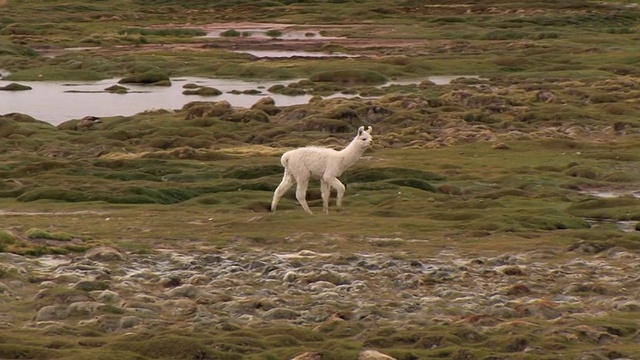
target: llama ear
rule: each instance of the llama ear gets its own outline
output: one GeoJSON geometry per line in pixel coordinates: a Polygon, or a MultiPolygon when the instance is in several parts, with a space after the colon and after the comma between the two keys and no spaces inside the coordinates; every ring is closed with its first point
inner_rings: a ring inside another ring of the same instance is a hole
{"type": "Polygon", "coordinates": [[[364,126],[362,126],[358,128],[357,135],[360,136],[364,130],[364,126]]]}
{"type": "Polygon", "coordinates": [[[367,133],[371,133],[372,129],[372,127],[370,126],[368,126],[367,133]]]}

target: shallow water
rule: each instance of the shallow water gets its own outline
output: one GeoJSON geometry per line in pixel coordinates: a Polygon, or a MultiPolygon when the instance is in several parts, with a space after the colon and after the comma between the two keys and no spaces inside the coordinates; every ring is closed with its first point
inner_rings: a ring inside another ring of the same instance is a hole
{"type": "Polygon", "coordinates": [[[613,224],[620,230],[627,233],[636,232],[636,226],[639,222],[635,220],[625,221],[619,221],[612,219],[591,218],[587,218],[586,221],[593,227],[597,227],[603,225],[613,224]]]}
{"type": "MultiPolygon", "coordinates": [[[[330,57],[332,58],[361,57],[358,55],[351,55],[343,53],[335,52],[305,51],[301,51],[297,50],[293,51],[281,50],[263,50],[239,49],[232,52],[250,54],[260,58],[317,58],[321,57],[326,58],[330,57]]],[[[40,54],[45,57],[54,58],[69,52],[78,52],[90,50],[100,49],[100,47],[77,47],[75,48],[53,49],[40,51],[40,54]]],[[[1,75],[7,76],[7,72],[0,72],[1,75]]]]}
{"type": "MultiPolygon", "coordinates": [[[[232,106],[248,108],[264,97],[268,96],[274,99],[276,106],[288,106],[308,103],[312,95],[290,96],[270,93],[266,90],[276,84],[286,85],[297,80],[277,81],[247,81],[235,79],[215,79],[195,77],[173,78],[171,87],[164,87],[144,85],[124,84],[130,91],[124,95],[104,92],[105,88],[117,84],[119,79],[110,79],[98,81],[19,81],[20,84],[30,86],[33,90],[23,91],[0,91],[0,114],[15,113],[23,113],[43,121],[56,125],[66,121],[90,115],[99,117],[128,116],[149,110],[158,109],[176,110],[182,108],[186,103],[194,101],[228,101],[232,106]],[[216,96],[183,95],[183,84],[194,83],[219,89],[223,94],[216,96]],[[256,95],[242,94],[231,94],[230,91],[257,90],[262,92],[256,95]]],[[[426,78],[439,85],[446,84],[459,76],[436,76],[426,78]]],[[[384,86],[396,84],[405,85],[421,83],[425,78],[387,82],[384,86]]],[[[0,80],[0,86],[5,86],[11,82],[0,80]]],[[[351,97],[341,94],[336,94],[329,97],[351,97]]]]}
{"type": "Polygon", "coordinates": [[[287,58],[300,57],[304,58],[327,57],[337,58],[342,57],[356,57],[358,56],[334,52],[335,53],[320,52],[298,51],[272,50],[237,50],[234,52],[243,53],[247,53],[255,56],[261,58],[287,58]]]}
{"type": "MultiPolygon", "coordinates": [[[[114,79],[86,82],[66,82],[48,81],[44,82],[22,81],[18,83],[32,87],[29,91],[0,92],[0,114],[16,112],[27,114],[37,119],[56,125],[72,119],[78,119],[88,115],[100,117],[127,116],[153,109],[179,109],[190,101],[218,101],[225,100],[238,107],[250,107],[262,97],[271,96],[279,107],[307,103],[312,95],[288,96],[269,93],[266,89],[276,84],[286,85],[292,81],[276,81],[254,82],[230,79],[186,78],[172,79],[172,87],[124,84],[130,91],[124,95],[104,92],[105,88],[117,84],[119,79],[114,79]],[[210,86],[218,89],[224,93],[216,96],[183,95],[183,84],[196,83],[202,86],[210,86]],[[264,94],[252,95],[227,93],[234,90],[241,91],[259,89],[264,94]]],[[[10,82],[0,81],[0,87],[10,82]]]]}
{"type": "Polygon", "coordinates": [[[625,190],[615,189],[609,190],[605,189],[603,190],[593,189],[584,191],[582,192],[596,197],[603,198],[614,198],[626,196],[632,196],[640,199],[640,190],[625,190]]]}
{"type": "MultiPolygon", "coordinates": [[[[234,27],[233,29],[246,35],[251,38],[274,38],[282,40],[321,40],[340,39],[340,37],[329,37],[321,35],[319,32],[315,31],[293,30],[282,30],[282,35],[275,37],[269,36],[265,33],[270,29],[266,28],[248,27],[234,27]]],[[[207,38],[220,38],[222,33],[232,29],[217,29],[206,32],[208,33],[203,37],[207,38]]]]}

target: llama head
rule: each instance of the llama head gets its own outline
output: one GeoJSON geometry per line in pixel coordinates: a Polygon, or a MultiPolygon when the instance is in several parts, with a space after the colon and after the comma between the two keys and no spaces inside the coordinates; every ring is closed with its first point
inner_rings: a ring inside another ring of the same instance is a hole
{"type": "Polygon", "coordinates": [[[356,138],[354,140],[360,144],[363,148],[366,148],[370,146],[373,140],[371,135],[372,127],[370,126],[369,125],[366,131],[363,125],[358,129],[356,138]]]}

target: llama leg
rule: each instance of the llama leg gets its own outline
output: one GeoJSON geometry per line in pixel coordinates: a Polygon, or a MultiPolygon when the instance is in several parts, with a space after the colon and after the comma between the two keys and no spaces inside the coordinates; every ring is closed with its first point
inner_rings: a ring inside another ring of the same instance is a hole
{"type": "Polygon", "coordinates": [[[323,179],[321,181],[321,191],[323,203],[323,212],[326,214],[330,213],[329,212],[329,201],[331,189],[331,187],[329,183],[323,179]]]}
{"type": "Polygon", "coordinates": [[[329,185],[335,189],[336,189],[337,193],[337,195],[336,206],[338,210],[341,208],[344,195],[346,189],[344,185],[336,178],[334,178],[329,181],[329,185]]]}
{"type": "Polygon", "coordinates": [[[294,181],[293,177],[289,174],[286,170],[281,182],[274,192],[273,198],[271,206],[271,212],[275,212],[279,201],[289,188],[293,185],[294,181]]]}
{"type": "Polygon", "coordinates": [[[305,177],[307,178],[300,178],[296,179],[297,185],[296,193],[296,197],[301,206],[302,206],[303,210],[309,214],[313,214],[309,207],[306,200],[306,194],[308,186],[309,178],[310,177],[305,177]]]}

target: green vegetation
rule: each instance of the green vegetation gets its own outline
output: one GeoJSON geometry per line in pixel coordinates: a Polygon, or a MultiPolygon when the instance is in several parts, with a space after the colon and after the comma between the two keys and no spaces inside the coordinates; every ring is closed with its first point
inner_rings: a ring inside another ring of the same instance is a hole
{"type": "Polygon", "coordinates": [[[207,34],[205,31],[198,29],[183,28],[165,29],[159,29],[137,28],[126,28],[117,32],[120,34],[127,34],[125,35],[136,34],[146,36],[152,36],[150,35],[161,36],[189,37],[203,36],[207,34]]]}
{"type": "Polygon", "coordinates": [[[273,30],[268,30],[265,34],[270,37],[275,38],[281,37],[283,34],[283,32],[279,30],[271,29],[273,30]]]}
{"type": "Polygon", "coordinates": [[[229,29],[224,31],[220,33],[220,36],[224,38],[224,37],[228,38],[237,37],[249,37],[252,35],[250,31],[243,31],[241,32],[237,30],[233,29],[229,29]]]}
{"type": "MultiPolygon", "coordinates": [[[[455,301],[438,304],[441,315],[390,326],[381,321],[390,307],[411,314],[414,303],[428,303],[435,290],[452,294],[447,271],[416,264],[415,275],[402,290],[403,302],[389,305],[381,288],[379,304],[370,304],[364,314],[322,306],[335,302],[328,291],[314,316],[325,319],[312,328],[282,324],[246,327],[239,321],[210,327],[210,317],[241,317],[243,310],[216,308],[233,296],[222,293],[191,297],[196,307],[183,309],[181,299],[171,305],[172,315],[203,319],[197,326],[150,317],[144,307],[156,305],[141,295],[135,315],[149,323],[128,325],[126,333],[113,331],[127,312],[118,300],[94,310],[81,326],[30,319],[47,304],[85,306],[115,287],[115,277],[132,276],[126,265],[114,272],[82,273],[85,259],[71,262],[80,275],[58,277],[3,260],[0,265],[0,317],[0,358],[63,359],[158,359],[289,359],[307,350],[321,353],[323,359],[355,359],[362,348],[377,348],[398,359],[537,359],[539,350],[548,358],[638,358],[638,304],[630,301],[613,311],[577,308],[568,299],[603,295],[634,300],[625,289],[635,284],[600,283],[590,277],[610,271],[603,265],[568,287],[543,293],[526,285],[533,275],[518,269],[518,256],[536,256],[537,266],[558,268],[554,276],[569,278],[564,265],[603,261],[631,262],[640,250],[640,156],[637,151],[640,138],[640,57],[637,52],[640,11],[637,1],[615,1],[430,3],[418,0],[210,1],[201,0],[0,1],[0,69],[4,90],[29,90],[18,81],[120,78],[120,83],[172,86],[171,78],[185,76],[286,79],[291,83],[253,90],[254,94],[316,95],[306,104],[287,107],[265,101],[244,110],[216,100],[221,91],[190,83],[183,93],[211,97],[171,111],[150,111],[130,116],[105,117],[91,129],[79,132],[76,119],[54,126],[24,114],[0,114],[0,254],[10,260],[14,254],[47,261],[57,255],[79,256],[104,244],[139,254],[177,249],[199,255],[231,250],[241,254],[261,250],[278,253],[331,252],[335,263],[348,262],[361,254],[407,260],[463,255],[474,260],[456,267],[490,282],[499,277],[495,272],[473,273],[474,262],[493,261],[510,277],[501,299],[523,302],[516,313],[477,314],[455,301]],[[273,191],[283,177],[279,156],[290,148],[313,145],[342,148],[362,124],[373,126],[374,146],[340,178],[348,186],[343,210],[338,214],[332,197],[330,215],[320,215],[322,201],[318,181],[311,181],[308,200],[316,216],[301,213],[293,189],[285,195],[276,214],[268,212],[273,191]],[[266,50],[291,49],[355,55],[348,58],[258,58],[238,51],[254,45],[266,50]],[[250,22],[287,25],[265,32],[271,39],[252,37],[236,25],[250,22]],[[284,35],[291,29],[314,30],[314,23],[325,37],[290,44],[284,35]],[[227,28],[218,39],[202,37],[212,22],[227,28]],[[437,75],[470,76],[439,85],[437,75]],[[65,291],[48,286],[62,283],[74,285],[65,291]],[[20,321],[29,322],[29,327],[12,326],[20,321]],[[38,289],[36,298],[24,289],[38,289]],[[527,295],[540,301],[524,303],[527,295]]],[[[276,307],[267,288],[263,302],[247,305],[248,312],[276,307]]],[[[316,281],[342,284],[340,276],[327,270],[316,281]]],[[[384,269],[368,268],[364,259],[358,272],[394,272],[391,260],[384,269]]],[[[128,96],[126,86],[114,85],[104,90],[128,96]]],[[[296,270],[305,269],[305,259],[292,261],[296,270]]],[[[161,291],[170,291],[160,279],[152,279],[161,291]]],[[[80,318],[79,310],[60,317],[80,318]]],[[[170,281],[201,281],[196,277],[170,281]]]]}
{"type": "Polygon", "coordinates": [[[30,228],[32,229],[27,230],[25,234],[28,238],[33,239],[46,239],[64,241],[69,241],[74,238],[71,234],[60,232],[51,233],[40,229],[34,228],[30,228]]]}
{"type": "Polygon", "coordinates": [[[0,91],[4,90],[5,91],[20,91],[31,90],[32,88],[28,86],[16,83],[11,83],[7,85],[0,87],[0,91]]]}
{"type": "Polygon", "coordinates": [[[234,29],[230,29],[220,33],[220,36],[225,37],[238,37],[242,35],[242,33],[234,29]]]}
{"type": "Polygon", "coordinates": [[[188,95],[212,96],[217,96],[222,94],[223,93],[219,90],[211,87],[199,87],[195,89],[188,89],[183,91],[183,94],[188,95]]]}

